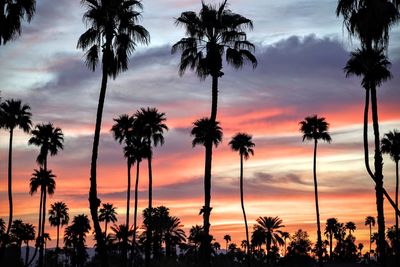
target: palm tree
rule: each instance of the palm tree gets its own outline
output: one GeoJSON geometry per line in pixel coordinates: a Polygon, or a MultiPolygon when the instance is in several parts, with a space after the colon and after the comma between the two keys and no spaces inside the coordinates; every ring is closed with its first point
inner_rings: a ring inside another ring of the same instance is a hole
{"type": "MultiPolygon", "coordinates": [[[[37,163],[43,166],[43,173],[47,172],[48,155],[53,156],[57,155],[59,151],[63,149],[64,136],[60,128],[56,127],[51,123],[45,124],[39,124],[31,131],[32,137],[29,139],[28,144],[38,146],[40,147],[40,151],[36,159],[37,163]]],[[[44,232],[46,217],[46,197],[47,199],[46,189],[41,192],[41,197],[40,206],[42,210],[41,213],[42,216],[39,220],[39,226],[38,235],[41,236],[42,241],[44,232]]],[[[39,257],[39,266],[43,266],[44,244],[40,242],[39,257]]],[[[45,189],[44,187],[40,189],[45,189]]]]}
{"type": "Polygon", "coordinates": [[[383,187],[383,174],[382,170],[383,162],[380,146],[379,127],[376,89],[385,81],[391,78],[391,74],[389,70],[390,63],[384,53],[384,49],[369,49],[363,48],[357,50],[351,54],[351,57],[348,61],[345,68],[346,76],[356,75],[357,76],[362,76],[361,84],[364,88],[366,92],[366,96],[364,114],[364,155],[366,168],[369,174],[375,182],[376,197],[378,220],[378,232],[380,236],[378,245],[380,252],[380,260],[383,265],[385,265],[386,247],[385,239],[384,202],[384,195],[391,202],[393,207],[399,211],[383,187]],[[369,97],[371,96],[371,102],[375,150],[374,161],[375,173],[373,173],[369,165],[368,140],[368,135],[367,131],[368,123],[369,97]]]}
{"type": "Polygon", "coordinates": [[[77,47],[86,51],[86,64],[91,70],[95,71],[101,53],[102,59],[102,80],[98,104],[91,162],[89,201],[93,224],[95,230],[98,249],[101,257],[102,266],[108,266],[107,254],[101,228],[98,219],[98,208],[100,205],[100,201],[97,196],[97,177],[96,173],[98,150],[102,116],[106,92],[108,77],[112,77],[115,79],[118,74],[128,69],[128,63],[129,57],[135,49],[137,43],[148,44],[150,38],[149,34],[145,28],[137,24],[141,18],[141,14],[135,9],[142,9],[141,1],[131,0],[82,0],[82,3],[87,9],[83,16],[83,19],[88,27],[87,31],[81,35],[78,41],[77,47]]]}
{"type": "MultiPolygon", "coordinates": [[[[126,254],[125,241],[130,242],[134,232],[132,227],[128,227],[124,224],[119,224],[121,225],[115,225],[110,227],[113,233],[111,235],[110,233],[111,239],[111,241],[119,248],[119,252],[122,254],[126,254]]],[[[126,260],[124,259],[125,255],[120,255],[123,257],[123,261],[126,260]]]]}
{"type": "Polygon", "coordinates": [[[282,223],[282,220],[278,217],[259,217],[257,220],[258,226],[260,230],[264,233],[264,237],[266,244],[267,253],[269,254],[271,251],[271,245],[277,245],[277,244],[281,245],[285,244],[282,238],[282,231],[278,229],[285,227],[282,223]]]}
{"type": "Polygon", "coordinates": [[[72,248],[73,252],[72,257],[72,262],[74,266],[84,266],[88,255],[86,251],[86,236],[91,229],[90,223],[88,218],[85,214],[81,214],[74,217],[72,224],[65,229],[64,238],[65,247],[72,248]]]}
{"type": "Polygon", "coordinates": [[[319,266],[323,266],[322,244],[320,224],[320,220],[318,200],[317,176],[316,173],[316,160],[318,139],[330,143],[331,141],[331,137],[328,132],[329,124],[326,122],[324,117],[319,117],[316,115],[304,118],[306,119],[298,124],[301,124],[300,130],[303,134],[303,142],[306,140],[314,140],[314,156],[313,167],[315,202],[316,206],[317,226],[317,252],[319,259],[319,266]]]}
{"type": "MultiPolygon", "coordinates": [[[[218,93],[218,84],[219,78],[223,76],[223,62],[222,58],[225,53],[227,63],[238,69],[249,61],[255,69],[258,62],[252,53],[254,50],[254,45],[247,40],[245,29],[252,29],[253,25],[252,21],[241,15],[233,12],[227,9],[227,0],[226,0],[217,8],[211,5],[207,5],[202,1],[202,8],[198,14],[192,11],[183,12],[175,21],[176,25],[185,27],[187,37],[183,38],[172,46],[172,53],[181,52],[181,59],[178,73],[182,76],[187,69],[195,70],[198,77],[202,80],[211,75],[212,80],[212,101],[210,119],[213,125],[216,123],[217,115],[218,93]]],[[[202,242],[204,264],[209,265],[211,254],[211,242],[212,238],[208,237],[210,225],[209,220],[211,209],[209,205],[211,198],[210,187],[205,186],[205,204],[203,208],[204,231],[207,237],[206,242],[202,242]]],[[[211,181],[212,143],[206,144],[205,171],[205,181],[211,181]]]]}
{"type": "Polygon", "coordinates": [[[232,139],[229,143],[233,151],[239,151],[240,159],[240,193],[242,210],[245,224],[246,237],[247,243],[247,252],[250,262],[250,246],[248,230],[247,221],[244,204],[243,189],[243,159],[247,160],[250,156],[255,154],[253,148],[255,145],[252,141],[252,136],[245,133],[237,133],[232,139]]]}
{"type": "MultiPolygon", "coordinates": [[[[152,185],[153,181],[152,172],[152,146],[156,147],[156,146],[164,144],[164,131],[168,130],[168,126],[164,123],[166,120],[165,113],[160,112],[155,108],[151,108],[142,108],[136,112],[135,117],[136,117],[135,126],[136,129],[139,129],[140,135],[144,137],[144,141],[147,145],[147,152],[149,183],[149,196],[148,209],[151,210],[152,208],[152,185]]],[[[150,250],[152,242],[152,222],[149,223],[150,228],[147,232],[146,242],[145,257],[146,266],[150,265],[149,264],[150,258],[150,250]]]]}
{"type": "Polygon", "coordinates": [[[333,236],[337,233],[338,229],[338,220],[335,218],[328,218],[327,220],[325,229],[324,234],[328,237],[329,237],[330,256],[330,260],[333,260],[333,255],[332,251],[333,247],[333,236]]]}
{"type": "Polygon", "coordinates": [[[0,0],[0,11],[1,9],[0,18],[0,46],[1,44],[5,45],[7,42],[16,38],[21,34],[21,30],[22,20],[26,20],[29,24],[35,12],[36,0],[16,0],[0,0]]]}
{"type": "MultiPolygon", "coordinates": [[[[7,236],[9,234],[12,223],[13,215],[12,184],[12,155],[13,135],[15,128],[20,128],[23,132],[27,133],[30,131],[32,122],[31,121],[31,117],[30,108],[27,104],[22,104],[21,100],[10,99],[5,101],[0,104],[0,108],[2,111],[2,119],[1,128],[8,130],[10,134],[9,141],[8,166],[8,189],[9,211],[9,215],[8,224],[6,232],[7,236]]],[[[2,36],[0,38],[0,44],[2,36]]]]}
{"type": "Polygon", "coordinates": [[[253,248],[258,247],[258,250],[261,251],[262,244],[266,243],[265,242],[265,236],[264,231],[260,226],[256,225],[254,225],[252,234],[251,239],[251,244],[253,248]]]}
{"type": "Polygon", "coordinates": [[[353,235],[351,234],[356,230],[356,226],[354,222],[350,221],[351,222],[347,222],[345,225],[345,227],[348,231],[349,229],[349,235],[353,235]]]}
{"type": "Polygon", "coordinates": [[[231,240],[231,236],[227,234],[226,235],[225,234],[223,238],[226,242],[226,254],[228,251],[228,245],[231,240]]]}
{"type": "Polygon", "coordinates": [[[370,235],[370,247],[369,252],[371,252],[372,234],[372,227],[375,226],[375,218],[372,216],[367,216],[365,219],[365,226],[369,226],[370,233],[369,237],[370,235]]]}
{"type": "Polygon", "coordinates": [[[290,234],[287,232],[283,232],[282,231],[281,236],[284,241],[284,256],[286,256],[287,252],[286,242],[288,238],[290,241],[290,234]]]}
{"type": "MultiPolygon", "coordinates": [[[[398,206],[398,202],[399,180],[399,171],[400,149],[400,133],[398,130],[394,130],[385,134],[383,139],[381,141],[381,147],[382,153],[390,155],[391,159],[395,162],[396,168],[396,183],[395,200],[395,204],[397,208],[398,206]]],[[[399,255],[400,251],[398,246],[400,241],[399,229],[398,224],[399,226],[399,219],[396,213],[395,214],[396,220],[395,225],[396,239],[398,243],[397,244],[397,253],[395,254],[399,255]]]]}
{"type": "Polygon", "coordinates": [[[357,247],[358,248],[360,257],[362,256],[362,250],[364,247],[365,246],[361,243],[359,243],[357,247]]]}
{"type": "Polygon", "coordinates": [[[35,240],[35,232],[36,234],[35,228],[32,224],[28,223],[24,223],[23,225],[23,229],[22,240],[25,244],[26,245],[25,258],[25,265],[26,267],[28,262],[29,256],[29,241],[35,240]]]}
{"type": "Polygon", "coordinates": [[[53,204],[51,204],[51,207],[49,211],[49,221],[51,226],[53,226],[57,227],[57,232],[56,251],[60,250],[59,249],[59,229],[60,227],[68,225],[69,221],[69,215],[68,211],[69,209],[65,203],[63,202],[56,202],[53,204]]]}
{"type": "Polygon", "coordinates": [[[183,226],[179,218],[174,216],[168,216],[166,221],[165,222],[164,236],[165,248],[166,257],[171,257],[173,253],[175,257],[176,255],[176,246],[186,241],[186,236],[184,231],[182,228],[183,226]]]}
{"type": "Polygon", "coordinates": [[[103,207],[99,209],[99,221],[102,222],[104,221],[105,223],[104,228],[105,230],[104,235],[107,236],[107,226],[109,222],[115,223],[116,221],[117,223],[117,216],[116,218],[117,213],[116,210],[117,208],[112,205],[114,204],[107,203],[103,203],[102,206],[103,207]]]}

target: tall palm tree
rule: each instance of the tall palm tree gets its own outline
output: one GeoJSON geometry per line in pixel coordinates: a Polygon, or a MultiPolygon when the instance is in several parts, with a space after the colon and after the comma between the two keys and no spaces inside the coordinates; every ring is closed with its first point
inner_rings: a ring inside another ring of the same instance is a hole
{"type": "Polygon", "coordinates": [[[148,31],[142,26],[137,24],[141,18],[141,14],[137,9],[142,9],[142,5],[140,1],[132,0],[82,0],[82,4],[86,7],[86,11],[83,16],[84,21],[88,27],[87,31],[81,35],[78,41],[77,47],[86,51],[86,64],[91,70],[95,71],[97,65],[101,54],[102,68],[102,79],[97,111],[96,122],[92,153],[90,177],[90,191],[89,196],[90,208],[99,252],[102,259],[102,266],[108,266],[107,254],[101,228],[98,219],[98,207],[101,205],[97,195],[97,176],[96,172],[99,140],[103,110],[108,80],[108,76],[115,79],[118,74],[128,69],[128,63],[129,57],[136,47],[136,43],[148,44],[150,39],[148,31]]]}
{"type": "Polygon", "coordinates": [[[264,237],[266,244],[267,253],[269,254],[271,251],[271,244],[276,245],[278,244],[283,246],[284,242],[281,235],[282,233],[281,228],[286,227],[281,223],[283,223],[281,219],[278,217],[259,217],[256,221],[258,222],[257,227],[264,233],[264,237]]]}
{"type": "MultiPolygon", "coordinates": [[[[380,146],[379,124],[378,117],[377,95],[376,90],[383,82],[391,78],[391,74],[389,70],[390,63],[384,53],[384,49],[372,49],[362,48],[353,52],[344,69],[346,73],[346,76],[356,75],[357,76],[362,76],[361,84],[366,91],[366,97],[364,115],[364,155],[366,168],[369,174],[375,182],[376,199],[378,219],[378,232],[380,236],[378,243],[380,253],[379,258],[380,262],[385,266],[386,254],[385,232],[384,209],[384,194],[388,200],[392,200],[383,187],[383,169],[382,171],[383,161],[380,146]],[[371,103],[375,149],[374,162],[375,172],[373,173],[369,165],[368,140],[368,135],[367,130],[368,124],[369,96],[371,96],[371,103]]],[[[391,202],[394,208],[398,210],[394,203],[391,202]]]]}
{"type": "Polygon", "coordinates": [[[12,156],[13,134],[15,129],[18,128],[22,130],[27,134],[30,130],[32,125],[30,108],[27,104],[22,104],[21,100],[8,99],[0,104],[0,108],[2,111],[2,119],[1,128],[8,130],[10,135],[9,140],[8,166],[8,189],[9,211],[9,215],[8,224],[6,232],[7,236],[8,235],[12,224],[13,214],[12,184],[12,156]]]}
{"type": "Polygon", "coordinates": [[[375,226],[375,218],[372,216],[367,216],[365,219],[365,225],[368,226],[369,226],[370,233],[369,237],[370,235],[370,247],[369,252],[371,253],[372,246],[371,248],[372,240],[372,227],[375,226]]]}
{"type": "Polygon", "coordinates": [[[105,223],[104,228],[105,230],[104,235],[107,236],[107,227],[109,222],[115,223],[116,221],[117,223],[117,216],[116,218],[117,213],[116,210],[117,208],[112,205],[114,204],[107,203],[103,203],[102,206],[103,207],[99,209],[99,220],[100,222],[104,221],[105,223]]]}
{"type": "MultiPolygon", "coordinates": [[[[149,174],[148,209],[151,210],[152,208],[152,186],[153,182],[152,169],[152,156],[153,158],[152,147],[164,144],[164,131],[167,131],[169,129],[165,123],[166,120],[165,113],[160,112],[155,108],[142,108],[136,112],[135,116],[136,118],[135,124],[135,128],[139,130],[141,134],[144,138],[144,142],[147,144],[148,176],[149,174]]],[[[146,240],[145,254],[145,258],[146,266],[149,266],[150,256],[150,252],[152,241],[152,222],[149,223],[150,229],[146,230],[147,235],[146,240]]],[[[151,220],[151,215],[149,219],[151,220]]]]}
{"type": "Polygon", "coordinates": [[[243,159],[247,160],[250,156],[255,154],[253,148],[255,145],[252,140],[252,136],[245,133],[237,133],[232,139],[229,143],[230,146],[233,151],[238,151],[240,156],[240,191],[241,205],[245,224],[245,228],[247,244],[246,249],[247,247],[248,262],[250,262],[250,246],[248,229],[246,216],[244,204],[243,183],[243,159]]]}
{"type": "MultiPolygon", "coordinates": [[[[53,156],[57,155],[59,151],[63,149],[63,145],[64,137],[62,130],[51,123],[45,124],[38,124],[31,132],[32,137],[29,139],[28,144],[33,145],[40,147],[40,151],[38,155],[36,160],[43,168],[44,173],[47,172],[48,155],[53,156]]],[[[42,242],[44,232],[46,217],[46,201],[47,197],[46,190],[42,190],[41,193],[41,204],[40,206],[42,210],[41,214],[42,216],[39,221],[40,225],[38,233],[42,242]]],[[[44,245],[41,241],[39,250],[39,266],[43,266],[44,245]]]]}
{"type": "Polygon", "coordinates": [[[354,222],[350,221],[345,224],[345,229],[349,230],[349,235],[352,235],[356,229],[356,226],[354,222]]]}
{"type": "MultiPolygon", "coordinates": [[[[385,134],[383,139],[381,141],[381,147],[382,153],[390,155],[391,159],[395,162],[396,170],[396,182],[395,199],[395,203],[398,208],[398,203],[399,181],[399,171],[400,149],[400,132],[396,129],[385,134]]],[[[396,213],[395,214],[396,219],[395,224],[395,229],[397,245],[397,255],[400,255],[400,249],[399,247],[400,243],[399,226],[398,228],[399,223],[399,219],[396,213]]]]}
{"type": "Polygon", "coordinates": [[[338,229],[338,220],[335,218],[328,218],[326,224],[324,234],[328,237],[329,237],[330,256],[330,260],[333,260],[333,251],[332,253],[333,247],[333,236],[337,233],[338,229]]]}
{"type": "Polygon", "coordinates": [[[317,182],[316,165],[317,149],[318,139],[330,143],[331,141],[331,137],[328,132],[329,124],[326,122],[324,117],[319,117],[316,115],[304,118],[306,119],[298,124],[301,124],[300,130],[303,134],[303,142],[306,140],[314,140],[314,155],[313,166],[314,186],[315,202],[316,206],[317,226],[317,245],[319,261],[319,266],[323,266],[323,257],[321,233],[319,208],[318,199],[318,191],[317,182]]]}
{"type": "Polygon", "coordinates": [[[49,221],[51,226],[53,226],[57,227],[57,232],[56,251],[60,250],[59,249],[59,231],[60,227],[68,225],[69,221],[69,215],[68,211],[69,209],[65,203],[63,202],[56,202],[53,204],[51,204],[51,207],[49,211],[48,210],[49,216],[49,221]]]}
{"type": "MultiPolygon", "coordinates": [[[[183,38],[172,46],[172,53],[181,52],[181,59],[178,73],[182,76],[187,69],[195,70],[197,76],[202,80],[206,79],[210,75],[212,79],[212,99],[210,119],[214,125],[217,118],[218,90],[218,81],[223,75],[223,57],[225,53],[227,63],[237,69],[240,69],[245,63],[250,62],[254,69],[257,65],[257,61],[255,57],[252,53],[254,50],[254,45],[247,40],[245,29],[253,29],[253,24],[251,20],[239,14],[233,12],[227,8],[227,0],[226,0],[217,8],[202,2],[202,8],[198,14],[192,11],[183,12],[175,21],[177,26],[183,26],[186,31],[187,37],[183,38]]],[[[211,209],[209,205],[211,198],[211,187],[205,186],[205,204],[203,208],[204,232],[208,236],[210,227],[209,220],[211,209]]],[[[211,178],[212,144],[208,142],[206,151],[205,164],[205,179],[207,184],[210,184],[211,178]]],[[[208,237],[206,241],[202,243],[204,264],[209,265],[211,254],[211,238],[208,237]]]]}
{"type": "Polygon", "coordinates": [[[5,45],[7,42],[16,38],[21,34],[21,30],[22,20],[26,20],[29,24],[35,12],[36,0],[0,0],[0,45],[5,45]]]}
{"type": "Polygon", "coordinates": [[[228,234],[226,234],[226,236],[225,234],[223,238],[226,242],[226,254],[228,251],[228,245],[231,240],[231,236],[228,234]]]}
{"type": "MultiPolygon", "coordinates": [[[[32,195],[37,192],[38,189],[40,189],[41,195],[40,201],[44,208],[46,205],[46,200],[44,196],[48,194],[53,196],[56,184],[54,178],[56,177],[51,170],[45,170],[44,168],[40,167],[39,171],[35,169],[30,180],[30,189],[29,193],[32,195]]],[[[44,238],[43,234],[44,234],[45,215],[46,209],[40,209],[39,214],[39,224],[38,228],[39,260],[38,262],[39,266],[43,266],[44,248],[44,238]]],[[[37,251],[37,247],[36,247],[34,255],[31,261],[35,258],[37,251]]]]}

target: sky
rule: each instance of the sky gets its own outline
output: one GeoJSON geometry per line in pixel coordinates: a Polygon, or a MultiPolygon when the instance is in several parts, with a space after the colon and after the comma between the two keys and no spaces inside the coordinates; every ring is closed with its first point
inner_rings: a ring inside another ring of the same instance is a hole
{"type": "MultiPolygon", "coordinates": [[[[213,163],[211,231],[218,242],[223,243],[223,235],[230,234],[234,243],[245,239],[239,192],[239,155],[228,147],[229,139],[238,131],[252,134],[255,145],[255,155],[244,163],[245,203],[250,230],[259,216],[279,216],[290,234],[300,228],[307,230],[315,241],[316,223],[312,175],[313,143],[302,142],[298,123],[307,116],[315,114],[325,117],[330,124],[331,144],[319,143],[317,160],[321,220],[323,228],[327,218],[336,217],[340,222],[355,221],[357,241],[367,245],[368,229],[364,225],[364,218],[369,215],[376,216],[374,185],[363,164],[362,126],[364,93],[358,78],[346,78],[343,69],[351,50],[358,46],[357,40],[348,38],[341,19],[335,16],[336,0],[321,1],[315,0],[250,0],[246,1],[230,0],[228,8],[253,20],[254,30],[248,33],[248,39],[255,44],[258,67],[253,70],[249,65],[238,71],[224,65],[224,76],[220,79],[218,117],[224,132],[224,140],[214,152],[213,163]]],[[[190,70],[182,78],[178,74],[179,55],[171,55],[171,46],[184,36],[184,29],[174,26],[174,19],[184,11],[200,11],[200,1],[157,0],[143,2],[144,7],[141,24],[151,33],[151,43],[148,47],[139,46],[130,59],[129,70],[109,82],[104,111],[98,163],[98,192],[103,203],[109,202],[117,206],[120,223],[124,222],[127,178],[126,165],[121,146],[113,138],[110,131],[114,118],[124,113],[132,114],[141,107],[155,107],[166,114],[169,130],[165,135],[165,145],[154,150],[153,177],[153,204],[168,206],[172,215],[180,217],[185,230],[196,224],[202,224],[202,217],[198,215],[203,199],[204,147],[192,148],[190,132],[193,121],[209,115],[211,102],[211,80],[200,81],[190,70]]],[[[18,98],[31,106],[34,124],[49,122],[62,129],[65,137],[64,150],[49,159],[49,167],[57,175],[55,194],[48,199],[48,204],[58,201],[66,201],[72,216],[83,213],[89,215],[88,200],[90,159],[101,73],[88,70],[84,64],[83,52],[76,48],[76,41],[86,28],[81,18],[84,11],[79,0],[38,0],[36,15],[30,24],[24,24],[21,37],[0,48],[0,88],[3,99],[18,98]]],[[[14,142],[13,175],[14,217],[36,224],[38,219],[39,195],[29,196],[29,180],[34,169],[38,167],[35,161],[39,148],[26,145],[30,136],[16,130],[14,142]]],[[[380,130],[382,134],[400,126],[399,94],[400,64],[400,26],[392,28],[388,55],[392,63],[392,80],[382,85],[378,91],[380,130]]],[[[0,217],[8,218],[8,207],[6,186],[8,145],[8,131],[1,130],[0,135],[0,217]]],[[[394,166],[389,157],[384,156],[385,188],[394,197],[394,166]]],[[[147,175],[146,164],[142,164],[140,172],[139,210],[147,206],[147,175]]],[[[386,205],[386,222],[389,227],[394,224],[394,211],[386,205]]],[[[55,230],[46,225],[46,229],[55,240],[55,230]]]]}

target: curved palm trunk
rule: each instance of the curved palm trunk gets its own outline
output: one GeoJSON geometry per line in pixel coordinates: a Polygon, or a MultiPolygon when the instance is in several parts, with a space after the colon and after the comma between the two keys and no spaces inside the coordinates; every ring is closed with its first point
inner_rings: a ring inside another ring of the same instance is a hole
{"type": "Polygon", "coordinates": [[[100,93],[99,97],[98,104],[95,129],[92,152],[90,174],[90,189],[89,196],[90,210],[97,243],[97,250],[100,256],[101,266],[108,267],[108,260],[105,242],[99,221],[98,216],[98,208],[101,202],[97,195],[97,171],[96,173],[97,165],[98,149],[100,136],[101,124],[107,86],[108,76],[107,75],[108,69],[108,55],[110,48],[110,43],[108,42],[105,46],[103,55],[103,59],[102,80],[100,93]]]}
{"type": "Polygon", "coordinates": [[[137,168],[136,172],[135,191],[134,218],[134,231],[132,245],[132,250],[131,254],[133,259],[134,259],[134,266],[136,266],[135,248],[136,244],[136,240],[137,224],[137,218],[138,200],[138,187],[139,179],[140,161],[137,161],[137,165],[136,168],[137,168]]]}
{"type": "Polygon", "coordinates": [[[374,86],[371,90],[371,99],[372,113],[374,134],[375,152],[374,158],[375,160],[374,165],[375,169],[376,191],[376,199],[378,219],[378,232],[379,238],[378,242],[379,254],[379,259],[382,266],[385,267],[386,265],[386,251],[385,232],[384,209],[383,183],[383,173],[382,169],[383,165],[383,161],[381,152],[380,147],[379,126],[378,115],[377,102],[376,89],[374,86]]]}
{"type": "Polygon", "coordinates": [[[243,154],[240,154],[240,191],[241,205],[244,219],[245,225],[246,239],[247,245],[246,243],[247,255],[247,261],[249,267],[250,265],[250,248],[248,228],[247,221],[244,204],[243,184],[243,154]]]}
{"type": "Polygon", "coordinates": [[[10,129],[9,146],[8,165],[8,190],[9,210],[9,217],[8,224],[7,228],[6,235],[9,235],[10,230],[12,223],[13,213],[13,209],[12,190],[12,153],[13,133],[13,129],[10,129]]]}
{"type": "MultiPolygon", "coordinates": [[[[152,211],[151,213],[152,207],[152,156],[151,151],[150,154],[148,158],[148,173],[149,179],[148,200],[148,207],[150,214],[149,222],[149,226],[146,232],[145,257],[145,267],[149,267],[150,263],[151,254],[152,236],[152,211]]],[[[149,150],[150,152],[151,150],[151,144],[149,140],[148,142],[149,150]]],[[[150,140],[150,138],[147,139],[150,140]]]]}
{"type": "MultiPolygon", "coordinates": [[[[127,174],[128,178],[127,193],[127,201],[126,220],[126,225],[128,232],[129,230],[129,217],[130,205],[130,201],[131,181],[131,161],[128,157],[127,164],[127,174]]],[[[128,238],[127,233],[124,237],[123,242],[123,252],[122,250],[123,258],[123,265],[126,266],[127,264],[127,248],[128,238]]]]}
{"type": "Polygon", "coordinates": [[[314,147],[314,156],[313,169],[314,185],[316,210],[317,224],[317,252],[319,260],[319,266],[321,267],[323,266],[322,247],[321,229],[320,226],[320,217],[318,199],[318,188],[317,181],[316,168],[316,164],[317,144],[318,142],[315,138],[314,147]]]}

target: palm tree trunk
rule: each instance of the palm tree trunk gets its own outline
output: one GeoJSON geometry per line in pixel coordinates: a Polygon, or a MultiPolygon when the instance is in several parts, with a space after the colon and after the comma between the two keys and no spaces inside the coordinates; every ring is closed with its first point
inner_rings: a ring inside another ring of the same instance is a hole
{"type": "Polygon", "coordinates": [[[369,254],[369,259],[371,259],[371,255],[370,254],[371,254],[372,246],[372,225],[373,224],[369,223],[370,233],[370,237],[369,242],[370,240],[369,244],[370,242],[369,246],[370,244],[369,254]]]}
{"type": "MultiPolygon", "coordinates": [[[[396,257],[397,263],[400,263],[400,237],[398,223],[399,225],[399,219],[395,211],[395,216],[396,220],[395,222],[396,238],[396,257]]],[[[399,162],[400,161],[396,160],[396,194],[395,199],[396,207],[398,207],[398,200],[399,182],[399,162]]]]}
{"type": "Polygon", "coordinates": [[[217,121],[216,120],[217,115],[218,97],[218,76],[214,75],[213,77],[212,75],[212,100],[211,113],[210,120],[213,122],[217,121]]]}
{"type": "Polygon", "coordinates": [[[244,219],[245,225],[246,239],[247,245],[246,243],[247,253],[247,258],[248,266],[250,266],[250,251],[249,247],[250,245],[249,241],[249,237],[247,221],[244,204],[243,184],[243,154],[240,154],[240,191],[241,205],[244,219]]]}
{"type": "Polygon", "coordinates": [[[383,161],[381,152],[380,147],[379,126],[378,115],[377,102],[376,89],[374,86],[371,90],[371,99],[372,113],[374,134],[375,152],[374,158],[375,160],[374,165],[375,169],[376,191],[376,199],[378,219],[378,232],[379,238],[378,242],[379,258],[382,267],[386,267],[386,252],[385,231],[384,208],[383,183],[383,173],[382,169],[383,165],[383,161]]]}
{"type": "Polygon", "coordinates": [[[41,224],[42,216],[42,209],[43,191],[41,188],[40,193],[40,198],[39,215],[38,229],[37,238],[34,253],[32,257],[29,261],[28,263],[25,263],[25,267],[27,267],[31,265],[35,258],[37,254],[38,250],[38,244],[40,248],[41,232],[41,228],[42,222],[41,224]]]}
{"type": "Polygon", "coordinates": [[[38,266],[40,267],[44,266],[44,242],[45,244],[44,236],[46,213],[46,200],[47,196],[46,187],[44,187],[43,190],[43,194],[42,213],[42,219],[41,232],[41,236],[42,234],[41,240],[39,252],[39,262],[38,266]]]}
{"type": "Polygon", "coordinates": [[[10,129],[9,146],[8,165],[8,189],[9,209],[9,216],[8,225],[6,233],[6,235],[9,235],[10,229],[12,224],[13,214],[13,210],[12,191],[12,153],[13,133],[13,128],[10,129]]]}
{"type": "MultiPolygon", "coordinates": [[[[151,166],[152,161],[152,157],[151,151],[150,153],[148,159],[148,173],[149,179],[148,200],[148,208],[150,213],[149,222],[148,228],[146,232],[145,257],[145,267],[149,267],[150,263],[151,252],[152,238],[152,164],[151,166]]],[[[148,146],[150,152],[151,150],[151,148],[150,137],[148,137],[148,146]]]]}
{"type": "Polygon", "coordinates": [[[333,258],[332,250],[333,248],[333,236],[331,232],[330,237],[330,259],[332,262],[333,258]]]}
{"type": "Polygon", "coordinates": [[[126,220],[127,233],[125,236],[124,234],[123,247],[123,265],[126,266],[127,266],[127,251],[128,235],[127,235],[129,230],[129,217],[130,205],[130,201],[131,181],[131,161],[128,157],[127,164],[127,174],[128,178],[127,193],[127,201],[126,220]]]}
{"type": "Polygon", "coordinates": [[[318,142],[316,138],[315,140],[314,147],[314,156],[313,169],[314,185],[316,210],[317,222],[317,252],[319,260],[319,266],[321,267],[323,266],[322,247],[321,229],[320,226],[320,217],[318,199],[318,187],[317,183],[316,166],[317,145],[318,142]]]}
{"type": "Polygon", "coordinates": [[[137,218],[138,200],[138,187],[139,179],[140,161],[137,161],[137,165],[136,168],[137,168],[136,172],[135,191],[134,218],[134,232],[132,244],[132,256],[134,259],[134,266],[136,266],[135,250],[136,242],[137,223],[137,218]]]}
{"type": "Polygon", "coordinates": [[[27,266],[29,257],[29,240],[26,244],[25,260],[25,266],[27,266]]]}
{"type": "Polygon", "coordinates": [[[105,237],[107,237],[107,230],[108,226],[107,228],[108,224],[108,222],[109,221],[105,220],[105,237]]]}
{"type": "Polygon", "coordinates": [[[59,249],[59,227],[60,227],[58,223],[57,228],[57,234],[56,247],[56,251],[60,250],[59,249]]]}
{"type": "Polygon", "coordinates": [[[103,61],[102,80],[101,87],[98,104],[96,119],[96,123],[93,144],[91,161],[90,176],[90,189],[89,196],[90,210],[94,228],[95,232],[95,236],[97,243],[97,248],[100,256],[101,266],[108,267],[108,260],[105,242],[99,221],[98,216],[98,208],[101,202],[97,195],[97,172],[96,174],[97,164],[98,150],[102,118],[106,92],[108,77],[108,62],[107,58],[109,57],[110,44],[106,43],[104,50],[103,57],[103,61]]]}

